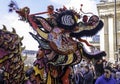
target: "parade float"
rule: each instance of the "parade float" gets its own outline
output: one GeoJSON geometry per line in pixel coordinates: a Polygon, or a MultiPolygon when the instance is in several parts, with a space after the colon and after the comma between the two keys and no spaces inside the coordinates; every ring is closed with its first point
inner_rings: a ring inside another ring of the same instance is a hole
{"type": "MultiPolygon", "coordinates": [[[[34,63],[33,69],[35,72],[35,76],[39,76],[40,79],[43,84],[70,84],[71,78],[70,80],[71,73],[72,75],[73,66],[78,64],[81,62],[82,58],[89,60],[98,60],[102,58],[102,57],[107,55],[104,51],[100,51],[95,53],[91,53],[87,51],[86,47],[82,44],[84,43],[89,47],[95,47],[85,40],[81,38],[84,37],[91,37],[98,33],[102,28],[104,24],[97,15],[95,15],[91,13],[90,14],[90,16],[86,15],[89,14],[89,13],[84,13],[81,7],[80,9],[80,13],[77,12],[73,9],[69,9],[64,6],[61,8],[55,10],[53,5],[51,5],[47,6],[47,11],[33,14],[30,14],[30,10],[28,7],[20,8],[12,1],[11,2],[9,6],[10,10],[8,11],[14,11],[19,15],[20,19],[20,21],[23,21],[28,22],[33,29],[36,33],[36,34],[29,32],[32,37],[37,41],[39,45],[39,49],[37,54],[36,57],[37,58],[34,63]],[[44,17],[40,15],[42,14],[47,14],[48,16],[49,17],[44,17]]],[[[1,53],[4,51],[6,53],[1,54],[0,62],[2,66],[4,63],[4,65],[6,73],[8,74],[6,79],[4,80],[11,80],[7,82],[9,83],[7,84],[16,84],[15,80],[19,79],[19,84],[23,83],[20,81],[24,80],[24,73],[23,69],[24,65],[22,60],[21,62],[21,58],[20,54],[22,50],[21,45],[21,40],[19,36],[15,33],[6,32],[5,30],[0,30],[0,38],[1,43],[0,47],[1,53]],[[15,64],[14,61],[20,66],[22,65],[22,67],[19,67],[19,71],[16,67],[18,65],[14,65],[11,69],[12,64],[15,64]],[[10,76],[12,72],[12,79],[10,76]],[[17,59],[16,61],[14,60],[17,59]],[[21,76],[19,77],[16,76],[21,76]]]]}

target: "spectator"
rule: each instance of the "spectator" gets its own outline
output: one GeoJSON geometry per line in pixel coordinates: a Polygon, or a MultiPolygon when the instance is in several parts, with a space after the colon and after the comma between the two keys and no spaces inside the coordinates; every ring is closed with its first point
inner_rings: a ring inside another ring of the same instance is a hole
{"type": "Polygon", "coordinates": [[[24,83],[25,84],[35,84],[35,72],[33,68],[31,68],[27,70],[26,73],[26,77],[28,77],[27,81],[26,79],[24,83]]]}
{"type": "Polygon", "coordinates": [[[34,84],[43,84],[44,82],[44,80],[42,80],[39,74],[35,76],[35,81],[36,83],[34,84]]]}
{"type": "Polygon", "coordinates": [[[116,72],[116,81],[117,83],[115,84],[120,84],[120,72],[116,72]]]}
{"type": "Polygon", "coordinates": [[[119,72],[120,70],[120,64],[118,64],[117,69],[119,72]]]}
{"type": "Polygon", "coordinates": [[[95,65],[95,69],[96,75],[97,77],[101,76],[104,72],[103,63],[102,59],[101,59],[97,61],[95,65]]]}
{"type": "Polygon", "coordinates": [[[89,67],[90,66],[85,66],[85,72],[83,76],[83,84],[93,84],[93,79],[94,79],[93,75],[90,70],[89,67]]]}
{"type": "Polygon", "coordinates": [[[96,79],[96,75],[94,66],[92,64],[90,67],[91,74],[92,73],[94,78],[93,79],[93,84],[95,84],[96,79]]]}
{"type": "Polygon", "coordinates": [[[79,68],[77,68],[77,70],[75,74],[74,75],[74,83],[77,84],[83,84],[83,75],[79,68]]]}
{"type": "Polygon", "coordinates": [[[0,71],[0,84],[4,84],[4,72],[1,68],[0,71]]]}
{"type": "Polygon", "coordinates": [[[116,84],[116,82],[114,78],[112,77],[111,72],[112,71],[111,67],[107,66],[104,68],[104,74],[102,76],[98,77],[98,78],[95,83],[96,84],[116,84]]]}
{"type": "Polygon", "coordinates": [[[85,65],[84,67],[85,64],[81,64],[80,68],[79,69],[82,74],[86,73],[85,72],[85,67],[84,69],[85,65]]]}

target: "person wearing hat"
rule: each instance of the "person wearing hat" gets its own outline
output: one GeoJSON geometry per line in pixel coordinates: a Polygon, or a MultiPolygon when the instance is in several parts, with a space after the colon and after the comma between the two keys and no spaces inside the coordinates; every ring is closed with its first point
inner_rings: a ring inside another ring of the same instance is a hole
{"type": "Polygon", "coordinates": [[[111,74],[112,68],[108,66],[107,65],[104,69],[104,74],[99,77],[98,78],[95,83],[96,84],[116,84],[116,80],[113,78],[111,74]]]}

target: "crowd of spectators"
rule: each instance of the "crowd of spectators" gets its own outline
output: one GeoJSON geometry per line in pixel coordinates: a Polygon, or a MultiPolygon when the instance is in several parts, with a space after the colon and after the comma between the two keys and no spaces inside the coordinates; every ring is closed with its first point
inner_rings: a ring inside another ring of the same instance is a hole
{"type": "Polygon", "coordinates": [[[118,62],[112,63],[102,59],[98,60],[97,60],[93,62],[94,61],[82,60],[85,61],[75,66],[74,67],[74,72],[72,77],[73,83],[74,84],[120,84],[120,64],[116,63],[118,62]]]}

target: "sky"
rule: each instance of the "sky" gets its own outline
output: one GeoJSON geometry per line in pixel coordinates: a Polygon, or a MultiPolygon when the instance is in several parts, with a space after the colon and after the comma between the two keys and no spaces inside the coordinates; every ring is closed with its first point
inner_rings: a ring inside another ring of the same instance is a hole
{"type": "MultiPolygon", "coordinates": [[[[27,50],[38,50],[38,45],[37,41],[35,41],[29,33],[30,32],[31,32],[35,33],[29,24],[25,22],[20,21],[19,18],[19,17],[15,12],[11,13],[8,12],[9,8],[8,9],[8,4],[9,4],[11,0],[0,0],[0,29],[4,28],[1,26],[4,25],[5,25],[9,31],[12,31],[12,28],[15,28],[16,29],[16,33],[21,37],[23,36],[24,38],[22,42],[23,44],[23,46],[25,46],[27,50]]],[[[30,8],[30,14],[39,13],[37,12],[42,12],[46,11],[48,5],[52,5],[56,8],[54,9],[58,8],[63,7],[64,4],[67,8],[76,8],[74,9],[79,10],[80,8],[80,4],[83,4],[83,8],[84,12],[92,12],[97,15],[97,11],[96,4],[99,3],[99,0],[12,0],[16,2],[19,8],[22,8],[26,6],[30,8]]]]}

